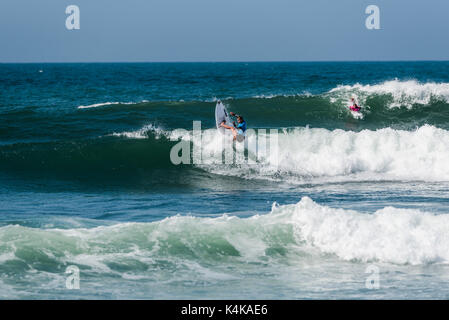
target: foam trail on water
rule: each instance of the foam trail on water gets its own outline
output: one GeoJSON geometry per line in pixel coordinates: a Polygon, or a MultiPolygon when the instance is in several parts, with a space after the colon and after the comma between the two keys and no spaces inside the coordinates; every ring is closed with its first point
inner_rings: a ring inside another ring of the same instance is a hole
{"type": "Polygon", "coordinates": [[[155,133],[156,138],[160,137],[160,136],[165,134],[164,130],[152,124],[149,124],[137,130],[131,131],[118,132],[118,133],[115,132],[111,134],[112,136],[129,138],[132,139],[143,139],[148,138],[148,133],[150,132],[155,133]]]}
{"type": "Polygon", "coordinates": [[[98,107],[112,105],[120,104],[120,102],[103,102],[105,103],[100,103],[84,106],[83,105],[76,107],[79,109],[95,108],[98,107]]]}
{"type": "MultiPolygon", "coordinates": [[[[105,102],[101,103],[98,103],[90,105],[85,106],[81,105],[76,108],[80,109],[85,109],[101,107],[105,106],[116,105],[127,105],[138,104],[135,102],[105,102]]],[[[140,102],[139,103],[149,102],[147,101],[149,100],[144,100],[140,102]]]]}

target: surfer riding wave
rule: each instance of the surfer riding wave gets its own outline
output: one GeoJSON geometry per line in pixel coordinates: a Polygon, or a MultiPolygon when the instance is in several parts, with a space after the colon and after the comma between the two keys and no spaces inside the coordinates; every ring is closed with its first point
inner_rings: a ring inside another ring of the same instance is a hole
{"type": "Polygon", "coordinates": [[[245,139],[245,132],[247,128],[246,123],[246,122],[243,117],[232,112],[230,112],[230,116],[236,117],[238,123],[236,125],[235,121],[233,122],[233,126],[226,125],[226,121],[222,121],[220,125],[222,127],[226,129],[232,130],[233,136],[234,136],[234,140],[238,140],[236,141],[241,142],[245,139]]]}
{"type": "Polygon", "coordinates": [[[350,106],[349,107],[349,108],[351,111],[360,112],[361,108],[357,103],[356,104],[355,98],[351,98],[352,105],[350,106]]]}

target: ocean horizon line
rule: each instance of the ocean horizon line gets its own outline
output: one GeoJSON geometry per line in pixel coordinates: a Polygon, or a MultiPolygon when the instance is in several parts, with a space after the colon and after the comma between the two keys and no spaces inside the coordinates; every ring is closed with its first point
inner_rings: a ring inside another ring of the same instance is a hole
{"type": "Polygon", "coordinates": [[[416,60],[410,59],[412,60],[254,60],[250,61],[240,60],[220,60],[212,61],[214,60],[182,61],[133,61],[28,61],[6,62],[0,62],[0,64],[170,64],[170,63],[174,64],[205,63],[203,64],[212,63],[255,63],[253,64],[260,63],[368,63],[411,62],[449,62],[449,60],[442,59],[416,60]]]}

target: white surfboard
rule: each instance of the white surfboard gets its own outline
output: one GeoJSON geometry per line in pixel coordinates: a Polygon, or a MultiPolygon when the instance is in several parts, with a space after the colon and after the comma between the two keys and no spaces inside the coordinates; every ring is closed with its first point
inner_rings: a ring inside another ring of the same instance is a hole
{"type": "Polygon", "coordinates": [[[222,102],[221,101],[217,103],[215,111],[215,116],[217,129],[220,133],[224,134],[227,130],[219,125],[225,120],[225,124],[229,126],[233,126],[233,125],[230,120],[228,112],[226,108],[222,102]]]}

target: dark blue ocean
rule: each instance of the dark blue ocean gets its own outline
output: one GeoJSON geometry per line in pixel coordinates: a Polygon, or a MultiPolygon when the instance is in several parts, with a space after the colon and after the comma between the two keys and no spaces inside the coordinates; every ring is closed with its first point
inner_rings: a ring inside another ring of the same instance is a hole
{"type": "Polygon", "coordinates": [[[0,298],[75,299],[370,299],[449,299],[449,62],[239,63],[0,64],[0,298]],[[241,146],[221,136],[215,125],[215,106],[220,99],[229,110],[243,116],[252,132],[241,146]],[[201,149],[201,162],[172,163],[173,148],[182,145],[189,149],[187,158],[194,159],[194,150],[201,149]],[[242,146],[244,162],[222,163],[225,148],[235,151],[242,146]],[[68,289],[67,282],[73,268],[79,270],[79,289],[68,289]],[[250,163],[250,146],[254,143],[263,155],[250,163]],[[347,109],[353,97],[362,108],[358,115],[347,109]],[[195,136],[194,121],[201,124],[200,141],[195,136]],[[276,136],[276,143],[259,144],[276,136]]]}

